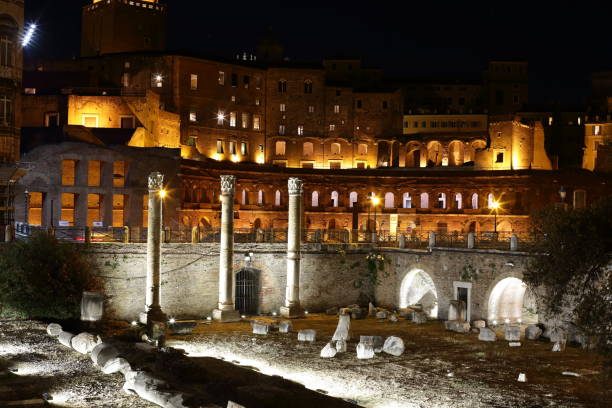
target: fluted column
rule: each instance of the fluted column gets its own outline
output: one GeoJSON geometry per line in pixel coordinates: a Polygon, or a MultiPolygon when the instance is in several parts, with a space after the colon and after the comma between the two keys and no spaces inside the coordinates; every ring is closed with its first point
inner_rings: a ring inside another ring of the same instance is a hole
{"type": "Polygon", "coordinates": [[[213,310],[213,319],[222,322],[229,322],[241,320],[239,313],[235,308],[234,298],[235,288],[235,279],[233,271],[233,252],[234,240],[233,217],[235,186],[235,177],[232,175],[221,175],[221,222],[220,245],[219,274],[219,296],[218,309],[213,310]]]}
{"type": "Polygon", "coordinates": [[[141,317],[141,321],[149,326],[154,322],[162,322],[167,319],[161,309],[160,302],[160,268],[161,246],[161,226],[162,204],[163,174],[156,172],[152,172],[148,178],[148,188],[149,192],[148,201],[148,219],[147,242],[146,271],[146,285],[145,312],[141,317]]]}
{"type": "Polygon", "coordinates": [[[289,200],[288,207],[288,223],[287,246],[287,276],[285,304],[280,310],[282,317],[293,318],[303,316],[303,310],[300,305],[299,294],[300,260],[301,231],[303,184],[299,178],[289,178],[288,183],[289,200]]]}

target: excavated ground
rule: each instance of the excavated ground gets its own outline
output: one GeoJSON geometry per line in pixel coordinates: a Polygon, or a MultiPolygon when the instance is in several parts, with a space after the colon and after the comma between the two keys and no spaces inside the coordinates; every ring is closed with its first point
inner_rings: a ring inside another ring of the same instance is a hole
{"type": "MultiPolygon", "coordinates": [[[[293,333],[285,334],[274,332],[266,336],[252,334],[249,322],[229,323],[224,324],[207,322],[198,325],[192,335],[169,336],[168,345],[187,350],[189,356],[206,356],[224,359],[235,364],[252,367],[266,374],[279,375],[335,397],[347,399],[367,407],[419,407],[423,408],[444,407],[609,407],[612,400],[612,381],[602,374],[602,358],[595,353],[568,346],[563,352],[551,352],[552,344],[544,341],[522,340],[522,347],[509,347],[508,342],[501,340],[492,343],[479,341],[476,334],[461,334],[445,331],[441,321],[418,325],[403,319],[396,323],[371,318],[351,321],[352,340],[348,346],[348,352],[331,359],[320,359],[319,352],[331,338],[338,320],[336,316],[310,314],[307,318],[293,320],[293,333]],[[382,353],[369,360],[357,360],[355,350],[360,335],[398,336],[403,339],[407,350],[402,356],[396,357],[382,353]],[[313,343],[298,343],[296,332],[301,329],[317,329],[317,341],[313,343]],[[518,373],[526,373],[527,383],[517,383],[518,373]],[[579,377],[561,375],[565,371],[577,373],[579,377]]],[[[497,329],[498,339],[503,339],[503,329],[497,329]]]]}

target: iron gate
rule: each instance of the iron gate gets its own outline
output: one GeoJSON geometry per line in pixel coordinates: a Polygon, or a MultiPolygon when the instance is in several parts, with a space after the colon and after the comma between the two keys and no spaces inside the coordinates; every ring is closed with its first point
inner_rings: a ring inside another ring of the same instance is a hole
{"type": "Polygon", "coordinates": [[[242,315],[253,315],[257,314],[259,301],[258,302],[259,284],[259,271],[252,268],[241,268],[236,275],[236,306],[242,315]]]}

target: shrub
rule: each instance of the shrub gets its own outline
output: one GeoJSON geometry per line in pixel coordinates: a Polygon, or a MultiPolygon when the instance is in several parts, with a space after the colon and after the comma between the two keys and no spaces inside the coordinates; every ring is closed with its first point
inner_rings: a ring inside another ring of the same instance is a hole
{"type": "Polygon", "coordinates": [[[38,233],[27,240],[8,243],[0,250],[0,315],[5,317],[38,318],[54,318],[65,319],[78,317],[80,313],[80,302],[83,291],[100,289],[99,283],[94,274],[94,268],[84,252],[85,245],[62,242],[45,233],[38,233]]]}

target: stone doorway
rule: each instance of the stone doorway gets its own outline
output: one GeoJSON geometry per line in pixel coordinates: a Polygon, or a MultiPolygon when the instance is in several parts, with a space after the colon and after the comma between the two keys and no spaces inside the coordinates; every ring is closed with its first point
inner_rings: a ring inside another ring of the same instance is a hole
{"type": "Polygon", "coordinates": [[[246,267],[239,270],[236,275],[236,282],[235,295],[236,309],[238,309],[241,315],[255,315],[258,313],[259,301],[259,283],[260,271],[256,269],[246,267]]]}

